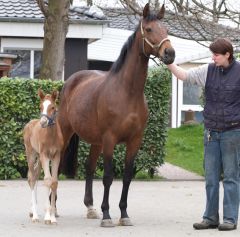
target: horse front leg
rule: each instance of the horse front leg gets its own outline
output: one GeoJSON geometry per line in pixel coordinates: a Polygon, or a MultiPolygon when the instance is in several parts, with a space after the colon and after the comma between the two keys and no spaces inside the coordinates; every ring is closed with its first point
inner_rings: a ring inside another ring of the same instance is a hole
{"type": "Polygon", "coordinates": [[[52,164],[51,169],[52,176],[51,183],[51,201],[50,218],[51,224],[57,224],[56,215],[56,199],[58,183],[58,170],[60,162],[60,153],[56,155],[55,156],[50,164],[52,164]]]}
{"type": "Polygon", "coordinates": [[[51,206],[49,198],[50,193],[50,189],[52,182],[52,178],[51,176],[49,164],[50,162],[49,158],[43,155],[41,155],[40,158],[43,170],[44,170],[44,177],[45,195],[45,213],[44,220],[45,224],[51,224],[51,206]]]}
{"type": "Polygon", "coordinates": [[[114,140],[109,138],[105,140],[103,146],[104,166],[103,184],[104,186],[104,194],[102,203],[101,207],[103,215],[103,218],[101,222],[101,227],[113,227],[115,226],[112,221],[109,212],[109,197],[110,187],[112,183],[113,179],[113,161],[112,163],[113,156],[113,152],[115,145],[116,144],[112,141],[114,140]]]}
{"type": "Polygon", "coordinates": [[[33,222],[38,222],[39,220],[38,212],[37,207],[37,179],[38,179],[41,168],[41,166],[39,160],[36,161],[36,158],[34,154],[32,153],[27,153],[28,161],[28,181],[31,191],[31,210],[29,214],[33,222]]]}
{"type": "Polygon", "coordinates": [[[121,217],[119,221],[119,225],[126,226],[131,226],[133,225],[127,213],[127,201],[129,188],[131,181],[133,177],[134,160],[137,153],[139,149],[141,143],[141,139],[139,138],[137,139],[132,139],[130,143],[127,143],[126,153],[125,162],[125,168],[123,178],[123,185],[121,197],[119,205],[119,207],[121,211],[121,217]]]}
{"type": "Polygon", "coordinates": [[[93,194],[92,189],[93,179],[94,173],[96,169],[97,160],[102,150],[102,146],[92,145],[91,144],[90,152],[88,157],[86,161],[86,179],[85,188],[84,203],[88,209],[87,214],[87,218],[90,219],[97,219],[100,217],[99,216],[96,210],[93,206],[93,194]]]}

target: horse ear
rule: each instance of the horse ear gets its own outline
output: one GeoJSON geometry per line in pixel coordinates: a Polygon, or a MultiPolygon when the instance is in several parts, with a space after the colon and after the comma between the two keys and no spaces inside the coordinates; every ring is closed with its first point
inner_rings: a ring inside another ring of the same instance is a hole
{"type": "Polygon", "coordinates": [[[143,17],[146,18],[149,14],[150,10],[149,7],[149,3],[147,3],[144,8],[143,11],[143,17]]]}
{"type": "Polygon", "coordinates": [[[45,95],[42,90],[43,89],[38,89],[38,95],[42,101],[43,98],[44,100],[45,95]]]}
{"type": "Polygon", "coordinates": [[[159,20],[163,19],[164,17],[165,12],[165,8],[164,4],[163,4],[160,10],[161,11],[159,11],[157,16],[159,20]]]}
{"type": "Polygon", "coordinates": [[[51,96],[54,102],[55,101],[56,101],[58,97],[59,93],[57,90],[54,90],[51,95],[51,96]]]}

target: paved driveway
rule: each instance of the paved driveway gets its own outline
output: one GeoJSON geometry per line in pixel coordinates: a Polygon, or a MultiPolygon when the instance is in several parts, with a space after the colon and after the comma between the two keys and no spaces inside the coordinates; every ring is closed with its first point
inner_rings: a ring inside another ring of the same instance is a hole
{"type": "MultiPolygon", "coordinates": [[[[86,209],[83,203],[84,181],[60,181],[59,185],[58,204],[58,211],[60,215],[58,219],[58,225],[53,226],[45,225],[42,220],[43,216],[43,184],[40,180],[38,189],[39,197],[39,209],[41,216],[41,223],[31,223],[28,215],[30,203],[30,190],[26,180],[21,181],[0,181],[0,237],[78,237],[76,236],[105,237],[133,236],[144,237],[176,237],[199,236],[203,237],[208,236],[226,236],[231,237],[240,235],[240,224],[238,230],[230,232],[220,232],[217,230],[209,230],[197,231],[192,228],[193,222],[200,221],[205,203],[204,181],[157,181],[149,182],[133,181],[131,185],[129,195],[128,212],[135,226],[130,227],[125,227],[117,226],[113,228],[103,228],[99,226],[101,220],[92,220],[86,219],[86,209]]],[[[117,223],[120,213],[118,206],[122,185],[121,181],[114,181],[110,193],[110,212],[114,222],[117,223]]],[[[95,206],[100,213],[100,207],[102,199],[103,187],[101,181],[94,181],[94,188],[95,206]]],[[[222,210],[220,214],[222,217],[222,210]]]]}

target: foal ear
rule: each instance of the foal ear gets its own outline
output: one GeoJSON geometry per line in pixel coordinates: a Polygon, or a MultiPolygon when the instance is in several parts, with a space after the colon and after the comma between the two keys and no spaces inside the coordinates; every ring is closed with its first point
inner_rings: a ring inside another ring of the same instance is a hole
{"type": "Polygon", "coordinates": [[[160,10],[157,15],[157,18],[160,20],[164,18],[165,11],[165,7],[164,4],[163,4],[160,10]]]}
{"type": "Polygon", "coordinates": [[[57,90],[54,90],[51,95],[51,96],[54,102],[55,101],[56,101],[58,97],[59,93],[57,90]]]}
{"type": "Polygon", "coordinates": [[[43,89],[38,89],[38,95],[42,101],[44,99],[45,95],[42,90],[43,89]]]}
{"type": "Polygon", "coordinates": [[[143,11],[143,17],[145,18],[149,15],[150,11],[149,7],[149,3],[147,3],[144,8],[143,11]]]}

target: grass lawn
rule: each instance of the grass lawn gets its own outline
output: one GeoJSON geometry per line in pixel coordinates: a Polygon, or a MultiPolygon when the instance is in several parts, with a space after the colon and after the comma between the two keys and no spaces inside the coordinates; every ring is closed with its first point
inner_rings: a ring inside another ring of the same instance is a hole
{"type": "Polygon", "coordinates": [[[203,169],[203,125],[184,125],[178,128],[169,128],[167,141],[166,148],[166,153],[165,162],[167,162],[198,174],[204,176],[203,169]]]}

